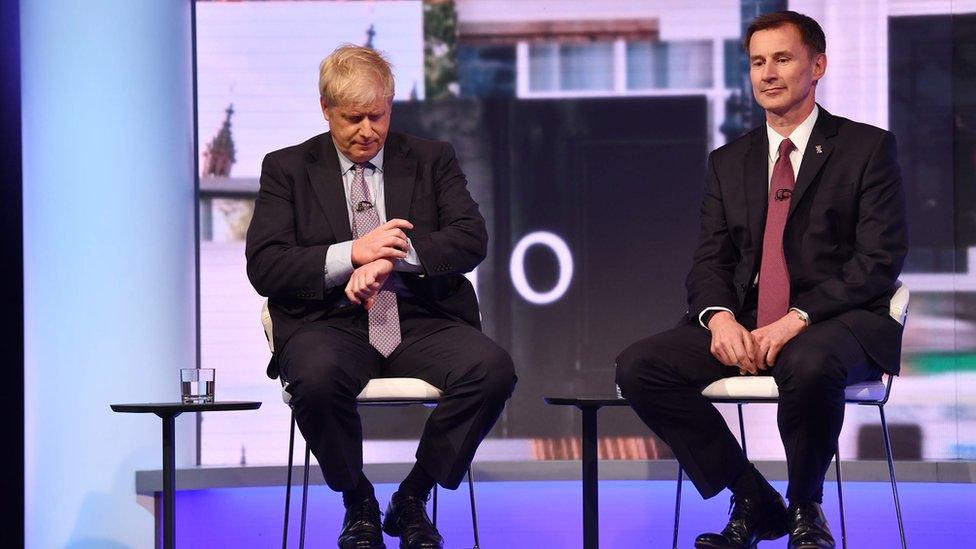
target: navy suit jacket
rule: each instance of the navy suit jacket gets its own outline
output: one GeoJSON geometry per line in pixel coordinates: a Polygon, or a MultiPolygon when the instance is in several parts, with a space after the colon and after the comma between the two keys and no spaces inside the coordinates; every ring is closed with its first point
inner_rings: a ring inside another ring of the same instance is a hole
{"type": "MultiPolygon", "coordinates": [[[[832,115],[821,107],[797,176],[784,235],[784,251],[791,282],[791,305],[807,312],[812,323],[834,318],[847,325],[870,357],[889,373],[899,372],[902,326],[888,315],[888,306],[907,251],[905,203],[893,134],[878,128],[832,115]]],[[[768,191],[768,136],[764,125],[712,152],[708,160],[705,193],[701,208],[701,231],[691,270],[686,281],[690,318],[696,321],[701,311],[710,306],[723,306],[739,314],[760,266],[768,191]]]]}

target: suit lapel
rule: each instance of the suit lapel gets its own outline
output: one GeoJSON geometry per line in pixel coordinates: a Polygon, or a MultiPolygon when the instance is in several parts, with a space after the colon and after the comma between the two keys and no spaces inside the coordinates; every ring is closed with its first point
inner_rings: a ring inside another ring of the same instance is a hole
{"type": "Polygon", "coordinates": [[[322,137],[320,146],[312,153],[310,161],[307,165],[307,171],[312,189],[334,234],[336,242],[344,242],[352,239],[352,235],[345,193],[341,176],[338,156],[330,134],[326,133],[322,137]]]}
{"type": "Polygon", "coordinates": [[[803,155],[801,164],[790,201],[790,207],[787,219],[792,215],[803,196],[832,153],[833,146],[829,139],[836,135],[837,127],[836,119],[821,107],[818,117],[809,139],[803,155]]]}
{"type": "Polygon", "coordinates": [[[384,171],[383,175],[384,181],[385,208],[387,220],[396,218],[407,219],[409,213],[416,177],[416,160],[409,158],[406,154],[409,149],[399,135],[391,133],[385,145],[383,163],[384,171]]]}
{"type": "Polygon", "coordinates": [[[746,195],[749,228],[755,242],[761,242],[768,201],[768,141],[765,125],[754,131],[750,148],[747,152],[744,179],[746,195]]]}

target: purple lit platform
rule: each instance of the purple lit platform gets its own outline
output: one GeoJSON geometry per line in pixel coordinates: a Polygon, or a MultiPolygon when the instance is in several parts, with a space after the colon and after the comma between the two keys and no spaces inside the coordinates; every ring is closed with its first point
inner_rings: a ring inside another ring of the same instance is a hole
{"type": "MultiPolygon", "coordinates": [[[[576,548],[582,546],[581,507],[581,487],[578,481],[483,481],[476,486],[482,547],[486,549],[515,548],[576,548]]],[[[186,548],[234,547],[239,548],[280,547],[283,487],[254,487],[182,491],[178,493],[177,518],[178,547],[186,548]]],[[[600,481],[600,547],[612,549],[670,547],[674,492],[674,481],[600,481]]],[[[976,484],[906,482],[899,484],[909,546],[923,549],[962,547],[961,538],[976,529],[976,484]]],[[[898,547],[897,525],[887,482],[844,482],[850,548],[898,547]]],[[[687,482],[683,494],[680,547],[691,547],[695,536],[702,531],[723,526],[728,508],[728,497],[720,496],[704,502],[687,482]]],[[[308,547],[334,547],[341,516],[340,498],[324,486],[311,486],[307,542],[308,547]]],[[[440,525],[450,549],[472,546],[472,541],[465,488],[454,492],[442,491],[440,525]]],[[[840,534],[835,485],[827,485],[825,510],[838,538],[840,534]]],[[[384,507],[396,485],[377,484],[377,496],[384,507]]],[[[762,543],[761,547],[785,547],[785,540],[762,543]]],[[[785,491],[785,482],[773,482],[780,491],[785,491]]],[[[297,535],[298,517],[296,512],[293,532],[297,535]]]]}

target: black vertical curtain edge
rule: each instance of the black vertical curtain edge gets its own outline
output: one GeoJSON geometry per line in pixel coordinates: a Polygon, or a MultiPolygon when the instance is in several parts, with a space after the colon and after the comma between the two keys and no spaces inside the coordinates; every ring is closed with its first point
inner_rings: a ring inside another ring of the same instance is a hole
{"type": "Polygon", "coordinates": [[[3,456],[4,473],[0,485],[3,495],[2,511],[6,528],[0,528],[0,547],[23,547],[25,538],[24,486],[25,443],[24,430],[24,318],[23,241],[23,188],[22,167],[20,21],[19,1],[15,0],[0,0],[0,103],[0,133],[3,145],[0,149],[0,172],[3,176],[0,192],[0,228],[3,244],[0,248],[0,282],[2,286],[4,321],[9,337],[0,338],[4,373],[0,403],[1,430],[0,436],[6,446],[3,456]]]}

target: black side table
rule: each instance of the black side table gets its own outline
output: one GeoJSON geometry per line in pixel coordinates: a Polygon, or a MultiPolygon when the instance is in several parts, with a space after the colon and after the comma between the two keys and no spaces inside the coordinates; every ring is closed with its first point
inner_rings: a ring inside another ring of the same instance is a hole
{"type": "Polygon", "coordinates": [[[598,395],[596,396],[567,396],[545,397],[546,403],[551,405],[574,406],[580,409],[582,416],[582,477],[583,499],[583,527],[584,549],[598,549],[599,543],[598,532],[599,528],[598,505],[598,444],[597,413],[600,408],[607,406],[629,406],[628,400],[610,395],[598,395]]]}
{"type": "Polygon", "coordinates": [[[123,413],[152,413],[162,418],[163,496],[163,548],[172,549],[175,544],[175,418],[185,412],[197,412],[251,410],[258,409],[262,402],[246,401],[227,401],[200,404],[162,403],[111,404],[112,411],[123,413]]]}

